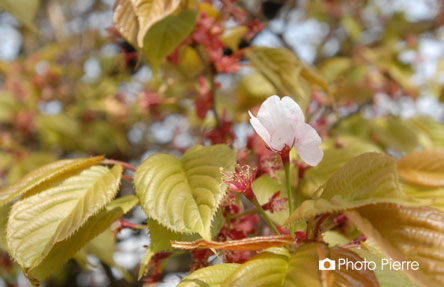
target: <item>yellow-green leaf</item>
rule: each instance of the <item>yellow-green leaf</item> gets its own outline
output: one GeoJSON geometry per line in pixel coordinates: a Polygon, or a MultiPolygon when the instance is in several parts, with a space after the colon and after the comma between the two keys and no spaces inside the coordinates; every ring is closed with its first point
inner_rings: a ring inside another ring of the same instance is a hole
{"type": "Polygon", "coordinates": [[[35,30],[35,27],[33,23],[34,18],[37,12],[40,5],[40,0],[2,0],[0,3],[0,9],[6,11],[29,28],[32,30],[35,30]]]}
{"type": "Polygon", "coordinates": [[[100,156],[96,157],[81,159],[70,159],[57,161],[41,167],[33,171],[14,184],[5,187],[0,190],[0,206],[2,206],[20,195],[24,194],[27,196],[37,193],[56,182],[60,181],[77,173],[84,169],[100,162],[104,156],[100,156]]]}
{"type": "Polygon", "coordinates": [[[174,240],[182,240],[183,235],[179,233],[174,232],[161,225],[153,219],[149,218],[147,223],[149,231],[150,237],[150,244],[140,265],[139,270],[138,279],[140,280],[144,275],[151,258],[155,253],[163,251],[169,251],[173,249],[170,242],[174,240]]]}
{"type": "MultiPolygon", "coordinates": [[[[126,270],[120,266],[115,263],[114,259],[114,255],[115,249],[116,239],[113,233],[110,228],[106,228],[106,230],[94,238],[87,244],[83,250],[85,250],[85,254],[91,254],[95,256],[102,262],[107,265],[116,269],[123,275],[126,281],[131,282],[133,277],[129,274],[126,270]]],[[[137,203],[138,201],[136,197],[132,197],[135,198],[137,203]]]]}
{"type": "Polygon", "coordinates": [[[434,188],[430,189],[417,186],[408,185],[404,184],[403,187],[404,192],[408,195],[418,200],[423,201],[425,205],[436,208],[444,212],[444,187],[434,188]]]}
{"type": "Polygon", "coordinates": [[[311,94],[308,87],[308,83],[315,85],[320,86],[327,91],[329,85],[323,81],[321,77],[316,74],[313,70],[307,67],[297,59],[293,52],[285,49],[277,48],[255,47],[247,50],[246,55],[252,66],[266,78],[274,86],[281,96],[289,96],[296,100],[304,111],[307,106],[311,94]]]}
{"type": "Polygon", "coordinates": [[[121,165],[115,165],[111,170],[102,166],[93,166],[44,191],[19,201],[13,205],[9,216],[7,228],[7,242],[10,255],[26,270],[36,266],[49,254],[56,244],[65,240],[74,234],[89,218],[97,213],[107,205],[114,197],[119,189],[122,170],[121,165]]]}
{"type": "Polygon", "coordinates": [[[328,180],[330,176],[340,168],[348,161],[357,155],[349,150],[347,149],[328,149],[324,151],[324,156],[320,164],[315,167],[312,167],[307,170],[304,176],[304,178],[301,184],[301,192],[305,195],[303,196],[312,197],[317,190],[328,180]]]}
{"type": "Polygon", "coordinates": [[[221,36],[220,40],[228,47],[233,51],[237,51],[239,46],[239,44],[244,36],[248,31],[248,27],[244,26],[237,26],[227,31],[221,36]]]}
{"type": "Polygon", "coordinates": [[[346,270],[320,271],[318,267],[319,260],[327,257],[335,261],[340,258],[346,258],[350,261],[355,261],[362,260],[357,254],[348,249],[341,248],[337,247],[329,249],[325,245],[318,243],[311,243],[309,244],[301,244],[293,255],[287,254],[279,254],[266,251],[257,255],[250,260],[243,264],[230,275],[223,283],[221,287],[241,287],[246,286],[301,287],[348,286],[361,287],[378,286],[376,279],[372,271],[368,270],[346,270]]]}
{"type": "Polygon", "coordinates": [[[366,153],[354,158],[348,162],[340,169],[329,178],[320,194],[312,200],[306,200],[296,209],[287,221],[288,224],[302,219],[316,216],[320,214],[327,213],[337,212],[370,204],[374,204],[380,202],[393,202],[409,204],[413,204],[413,200],[403,193],[400,187],[396,170],[396,163],[395,159],[384,154],[371,152],[372,153],[366,153]]]}
{"type": "Polygon", "coordinates": [[[166,227],[176,232],[189,234],[198,233],[207,240],[211,240],[210,232],[212,220],[225,193],[226,187],[222,185],[220,167],[228,171],[233,170],[236,162],[235,152],[225,145],[216,145],[207,147],[197,146],[187,151],[180,160],[169,154],[156,154],[148,158],[138,167],[134,179],[134,183],[137,195],[140,200],[142,208],[149,217],[154,219],[166,227]]]}
{"type": "Polygon", "coordinates": [[[38,280],[42,280],[59,270],[67,260],[75,255],[80,249],[97,236],[107,230],[114,221],[121,217],[138,203],[136,196],[125,196],[112,201],[106,207],[106,208],[97,214],[89,218],[85,224],[70,237],[55,244],[48,255],[36,266],[31,269],[26,270],[26,275],[30,278],[37,278],[38,280]]]}
{"type": "Polygon", "coordinates": [[[415,286],[411,280],[400,270],[396,270],[382,266],[382,259],[385,258],[364,249],[353,248],[352,251],[358,254],[362,258],[366,260],[375,262],[376,266],[374,273],[378,282],[381,287],[413,287],[415,286]]]}
{"type": "Polygon", "coordinates": [[[361,207],[355,210],[344,212],[350,221],[367,237],[367,241],[381,249],[387,256],[397,261],[417,261],[419,264],[419,270],[415,270],[404,268],[403,270],[410,278],[420,286],[442,286],[444,282],[444,214],[436,209],[428,207],[412,207],[402,206],[395,204],[382,203],[374,205],[361,207]]]}
{"type": "Polygon", "coordinates": [[[181,1],[179,0],[117,0],[114,7],[113,21],[115,26],[124,37],[135,47],[143,47],[143,40],[150,27],[173,12],[179,5],[181,1]]]}
{"type": "Polygon", "coordinates": [[[309,168],[305,173],[305,175],[300,187],[303,196],[312,197],[315,191],[325,183],[331,175],[344,165],[346,162],[359,155],[368,152],[380,152],[381,150],[375,145],[358,137],[347,135],[346,135],[333,138],[324,142],[324,145],[331,147],[324,149],[324,156],[322,161],[315,167],[309,168]],[[341,148],[335,148],[338,144],[341,148]]]}
{"type": "MultiPolygon", "coordinates": [[[[280,192],[279,198],[287,197],[287,192],[285,186],[281,184],[276,180],[265,174],[255,180],[252,185],[252,189],[258,201],[261,205],[266,204],[269,200],[276,192],[280,192]]],[[[272,213],[269,211],[265,211],[270,218],[270,219],[280,225],[284,224],[284,223],[288,216],[288,201],[283,206],[283,210],[276,212],[272,213]]]]}
{"type": "Polygon", "coordinates": [[[199,269],[186,277],[181,281],[177,287],[220,287],[224,280],[236,270],[241,264],[229,263],[224,264],[220,264],[199,269]]]}
{"type": "Polygon", "coordinates": [[[153,25],[146,35],[143,41],[144,45],[143,52],[149,61],[153,69],[156,70],[160,62],[167,56],[174,51],[175,48],[191,33],[194,27],[196,19],[196,12],[192,10],[182,10],[179,14],[174,16],[172,15],[166,17],[157,23],[153,25]]]}
{"type": "Polygon", "coordinates": [[[444,147],[444,124],[427,117],[415,117],[406,121],[420,132],[425,133],[435,147],[444,147]]]}
{"type": "Polygon", "coordinates": [[[379,118],[372,120],[371,124],[373,133],[377,140],[380,142],[386,147],[394,149],[400,152],[412,152],[416,147],[420,146],[420,141],[418,135],[414,129],[405,122],[400,119],[396,118],[389,117],[387,118],[379,118]]]}
{"type": "Polygon", "coordinates": [[[434,187],[444,186],[444,149],[435,149],[431,150],[427,150],[411,153],[407,155],[398,161],[398,172],[400,177],[410,183],[423,186],[434,187]]]}
{"type": "Polygon", "coordinates": [[[8,215],[10,210],[10,206],[8,205],[4,205],[6,206],[0,207],[0,252],[1,250],[5,251],[7,250],[6,237],[6,230],[8,215]]]}

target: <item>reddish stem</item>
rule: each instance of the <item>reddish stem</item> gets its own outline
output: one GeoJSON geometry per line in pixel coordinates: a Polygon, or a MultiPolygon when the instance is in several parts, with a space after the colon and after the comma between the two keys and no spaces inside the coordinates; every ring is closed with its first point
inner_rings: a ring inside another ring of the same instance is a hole
{"type": "Polygon", "coordinates": [[[103,161],[102,159],[102,164],[109,165],[120,164],[125,170],[129,170],[135,172],[137,168],[134,166],[128,163],[122,161],[111,159],[104,159],[103,161]]]}
{"type": "Polygon", "coordinates": [[[122,179],[130,181],[133,181],[133,177],[126,175],[122,175],[122,179]]]}
{"type": "Polygon", "coordinates": [[[315,227],[314,232],[313,238],[315,239],[319,239],[318,238],[320,231],[321,224],[329,217],[329,214],[323,214],[318,220],[315,227]]]}

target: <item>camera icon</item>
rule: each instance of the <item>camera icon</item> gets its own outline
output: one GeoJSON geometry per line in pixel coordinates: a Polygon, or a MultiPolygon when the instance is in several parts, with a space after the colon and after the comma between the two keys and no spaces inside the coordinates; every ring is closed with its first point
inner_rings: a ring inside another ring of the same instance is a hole
{"type": "Polygon", "coordinates": [[[319,270],[335,270],[336,264],[336,262],[335,261],[328,258],[326,258],[322,260],[319,260],[319,270]]]}

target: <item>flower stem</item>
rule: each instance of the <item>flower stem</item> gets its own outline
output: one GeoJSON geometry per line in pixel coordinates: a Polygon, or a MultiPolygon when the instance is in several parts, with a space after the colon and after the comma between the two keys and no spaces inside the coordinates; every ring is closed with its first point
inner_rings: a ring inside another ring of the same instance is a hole
{"type": "MultiPolygon", "coordinates": [[[[288,195],[289,217],[290,216],[291,216],[293,212],[293,194],[291,188],[291,180],[290,169],[290,165],[289,161],[284,161],[284,165],[286,178],[286,184],[288,195]]],[[[294,228],[293,224],[290,224],[290,233],[292,237],[294,234],[294,228]]]]}
{"type": "Polygon", "coordinates": [[[247,215],[255,213],[259,212],[258,211],[257,209],[252,209],[238,214],[232,215],[231,218],[234,219],[247,215]]]}
{"type": "Polygon", "coordinates": [[[256,198],[251,202],[255,205],[255,206],[266,222],[276,235],[280,235],[279,231],[277,229],[271,221],[270,219],[262,208],[260,204],[259,203],[256,198]]]}

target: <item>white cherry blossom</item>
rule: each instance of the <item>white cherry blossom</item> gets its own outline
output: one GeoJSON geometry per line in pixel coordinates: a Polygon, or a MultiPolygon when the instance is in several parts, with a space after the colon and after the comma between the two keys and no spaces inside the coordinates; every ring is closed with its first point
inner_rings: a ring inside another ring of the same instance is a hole
{"type": "Polygon", "coordinates": [[[301,158],[308,164],[315,167],[323,158],[323,152],[320,146],[322,141],[315,129],[305,122],[304,114],[299,106],[294,100],[287,96],[280,99],[277,95],[273,95],[265,100],[261,105],[256,118],[249,110],[250,122],[256,132],[264,141],[272,151],[280,153],[293,147],[295,148],[301,158]]]}

